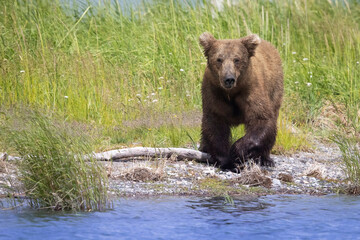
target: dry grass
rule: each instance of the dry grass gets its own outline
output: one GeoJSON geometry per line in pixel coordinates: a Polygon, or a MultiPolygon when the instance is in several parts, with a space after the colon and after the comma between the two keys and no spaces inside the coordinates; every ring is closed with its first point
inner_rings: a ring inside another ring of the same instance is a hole
{"type": "Polygon", "coordinates": [[[285,173],[281,173],[278,175],[278,179],[285,182],[294,182],[293,176],[289,174],[285,173]]]}
{"type": "Polygon", "coordinates": [[[163,174],[157,172],[150,168],[136,167],[137,168],[132,168],[131,170],[127,172],[123,175],[124,179],[125,180],[130,181],[141,182],[154,181],[158,181],[162,179],[163,178],[163,174]]]}
{"type": "Polygon", "coordinates": [[[323,165],[316,164],[312,164],[304,171],[304,175],[305,175],[309,177],[314,177],[318,179],[323,179],[325,175],[325,169],[323,165]]]}
{"type": "Polygon", "coordinates": [[[165,160],[153,161],[148,161],[134,162],[129,166],[119,165],[115,163],[112,163],[106,167],[107,172],[109,178],[114,179],[119,179],[129,181],[142,182],[155,181],[159,181],[163,179],[165,175],[165,171],[164,170],[166,162],[165,160]]]}
{"type": "Polygon", "coordinates": [[[0,153],[0,173],[4,173],[8,172],[7,167],[8,163],[5,161],[7,157],[7,154],[5,153],[0,153]]]}
{"type": "Polygon", "coordinates": [[[360,186],[358,185],[353,185],[349,186],[346,190],[347,193],[353,195],[360,195],[360,186]]]}
{"type": "Polygon", "coordinates": [[[343,104],[339,104],[331,103],[330,101],[326,101],[321,109],[319,114],[315,121],[314,122],[314,126],[318,127],[322,129],[335,129],[338,127],[339,123],[343,125],[343,126],[347,126],[345,107],[343,104]]]}
{"type": "Polygon", "coordinates": [[[240,177],[235,180],[238,184],[239,183],[243,185],[256,186],[263,186],[267,188],[271,188],[272,180],[268,177],[266,176],[266,172],[265,172],[256,164],[252,162],[249,162],[241,172],[241,173],[240,177]]]}
{"type": "MultiPolygon", "coordinates": [[[[319,114],[314,121],[313,124],[316,128],[326,130],[332,129],[334,131],[338,131],[349,136],[355,136],[360,137],[360,133],[356,127],[353,124],[351,120],[348,115],[347,108],[344,103],[337,103],[326,101],[321,109],[319,114]]],[[[357,112],[356,117],[358,119],[360,119],[360,108],[357,112]]]]}

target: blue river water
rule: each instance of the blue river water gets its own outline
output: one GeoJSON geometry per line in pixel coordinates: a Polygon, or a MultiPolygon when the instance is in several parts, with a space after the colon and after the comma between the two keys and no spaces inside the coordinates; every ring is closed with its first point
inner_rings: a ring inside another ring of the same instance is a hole
{"type": "Polygon", "coordinates": [[[26,207],[15,210],[0,210],[0,239],[197,239],[315,239],[360,239],[360,197],[340,196],[317,196],[273,195],[251,200],[234,200],[234,204],[226,203],[223,198],[171,197],[156,198],[135,200],[131,199],[121,199],[115,202],[113,208],[102,212],[84,212],[76,213],[56,212],[41,210],[33,210],[26,207]]]}

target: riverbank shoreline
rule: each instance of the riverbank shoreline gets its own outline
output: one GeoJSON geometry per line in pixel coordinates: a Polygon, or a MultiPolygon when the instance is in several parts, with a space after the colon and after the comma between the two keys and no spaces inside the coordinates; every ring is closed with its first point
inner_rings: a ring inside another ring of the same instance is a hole
{"type": "MultiPolygon", "coordinates": [[[[312,152],[299,152],[290,156],[272,155],[276,166],[271,168],[261,168],[256,165],[247,168],[240,173],[224,172],[211,165],[188,160],[177,160],[175,156],[165,159],[147,159],[141,158],[125,161],[99,161],[104,167],[107,173],[109,181],[109,194],[111,198],[123,197],[138,198],[157,196],[259,196],[271,194],[299,194],[322,195],[337,193],[344,193],[350,184],[343,169],[341,151],[334,145],[316,142],[312,152]]],[[[10,161],[2,160],[0,168],[0,197],[6,197],[12,194],[19,196],[23,195],[21,184],[18,178],[19,174],[16,165],[16,161],[10,161]]]]}

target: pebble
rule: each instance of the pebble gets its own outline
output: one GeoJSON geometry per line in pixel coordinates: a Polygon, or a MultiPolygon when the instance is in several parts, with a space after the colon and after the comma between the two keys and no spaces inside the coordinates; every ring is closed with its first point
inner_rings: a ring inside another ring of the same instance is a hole
{"type": "Polygon", "coordinates": [[[208,168],[204,170],[204,174],[209,175],[215,175],[215,169],[214,168],[210,169],[212,168],[208,168]]]}
{"type": "MultiPolygon", "coordinates": [[[[181,161],[175,162],[166,160],[164,165],[159,167],[158,160],[150,161],[142,161],[138,160],[133,162],[102,162],[108,168],[112,168],[111,175],[116,177],[110,177],[109,182],[110,188],[109,193],[125,196],[171,194],[203,194],[207,191],[198,187],[198,183],[208,178],[215,178],[231,183],[231,180],[236,179],[241,175],[227,171],[221,171],[215,167],[193,161],[181,161]],[[136,165],[137,163],[161,173],[163,177],[160,180],[152,182],[137,182],[125,181],[115,176],[120,176],[124,171],[136,165]]],[[[337,191],[338,188],[346,184],[332,181],[335,180],[344,180],[346,177],[341,166],[341,153],[335,146],[326,146],[318,142],[313,153],[303,152],[296,153],[292,156],[286,156],[272,155],[276,166],[273,168],[265,168],[268,172],[266,176],[271,178],[272,182],[271,189],[278,192],[305,194],[318,193],[331,193],[337,191]],[[305,176],[305,172],[315,164],[321,166],[324,170],[323,179],[305,176]],[[293,182],[289,183],[281,182],[278,178],[280,173],[285,173],[293,177],[293,182]]],[[[5,179],[10,177],[13,181],[17,180],[15,172],[5,173],[0,171],[0,182],[7,186],[5,179]]],[[[0,195],[7,190],[0,185],[0,195]]],[[[239,184],[233,184],[232,187],[237,188],[244,188],[239,184]]]]}
{"type": "Polygon", "coordinates": [[[275,188],[281,188],[282,186],[282,184],[280,180],[276,179],[272,179],[272,187],[275,188]]]}

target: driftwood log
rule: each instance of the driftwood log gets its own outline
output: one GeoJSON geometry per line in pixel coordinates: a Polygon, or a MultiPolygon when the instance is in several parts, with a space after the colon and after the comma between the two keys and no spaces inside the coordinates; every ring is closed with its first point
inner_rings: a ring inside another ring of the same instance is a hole
{"type": "Polygon", "coordinates": [[[4,152],[0,152],[0,161],[12,161],[21,160],[21,158],[20,157],[12,156],[8,155],[6,152],[2,153],[4,152]]]}
{"type": "MultiPolygon", "coordinates": [[[[199,162],[210,162],[210,155],[206,153],[199,151],[191,149],[183,148],[161,148],[139,147],[132,147],[134,148],[129,148],[113,150],[98,153],[94,153],[91,155],[95,160],[102,161],[119,161],[142,157],[147,157],[151,158],[156,157],[168,158],[172,156],[172,155],[176,155],[177,159],[180,160],[184,159],[195,160],[199,162]]],[[[21,160],[21,157],[17,157],[11,156],[6,153],[0,153],[0,161],[3,160],[13,161],[14,160],[21,160]]],[[[88,159],[90,156],[86,154],[85,159],[88,159]]]]}
{"type": "Polygon", "coordinates": [[[191,149],[183,148],[161,148],[139,147],[135,147],[133,148],[129,148],[113,150],[108,151],[99,153],[94,153],[93,156],[96,160],[103,161],[111,161],[109,160],[115,161],[125,159],[140,157],[161,157],[168,158],[173,155],[177,155],[176,156],[178,160],[184,159],[195,160],[199,162],[208,162],[210,159],[210,155],[206,153],[199,151],[191,149]]]}

